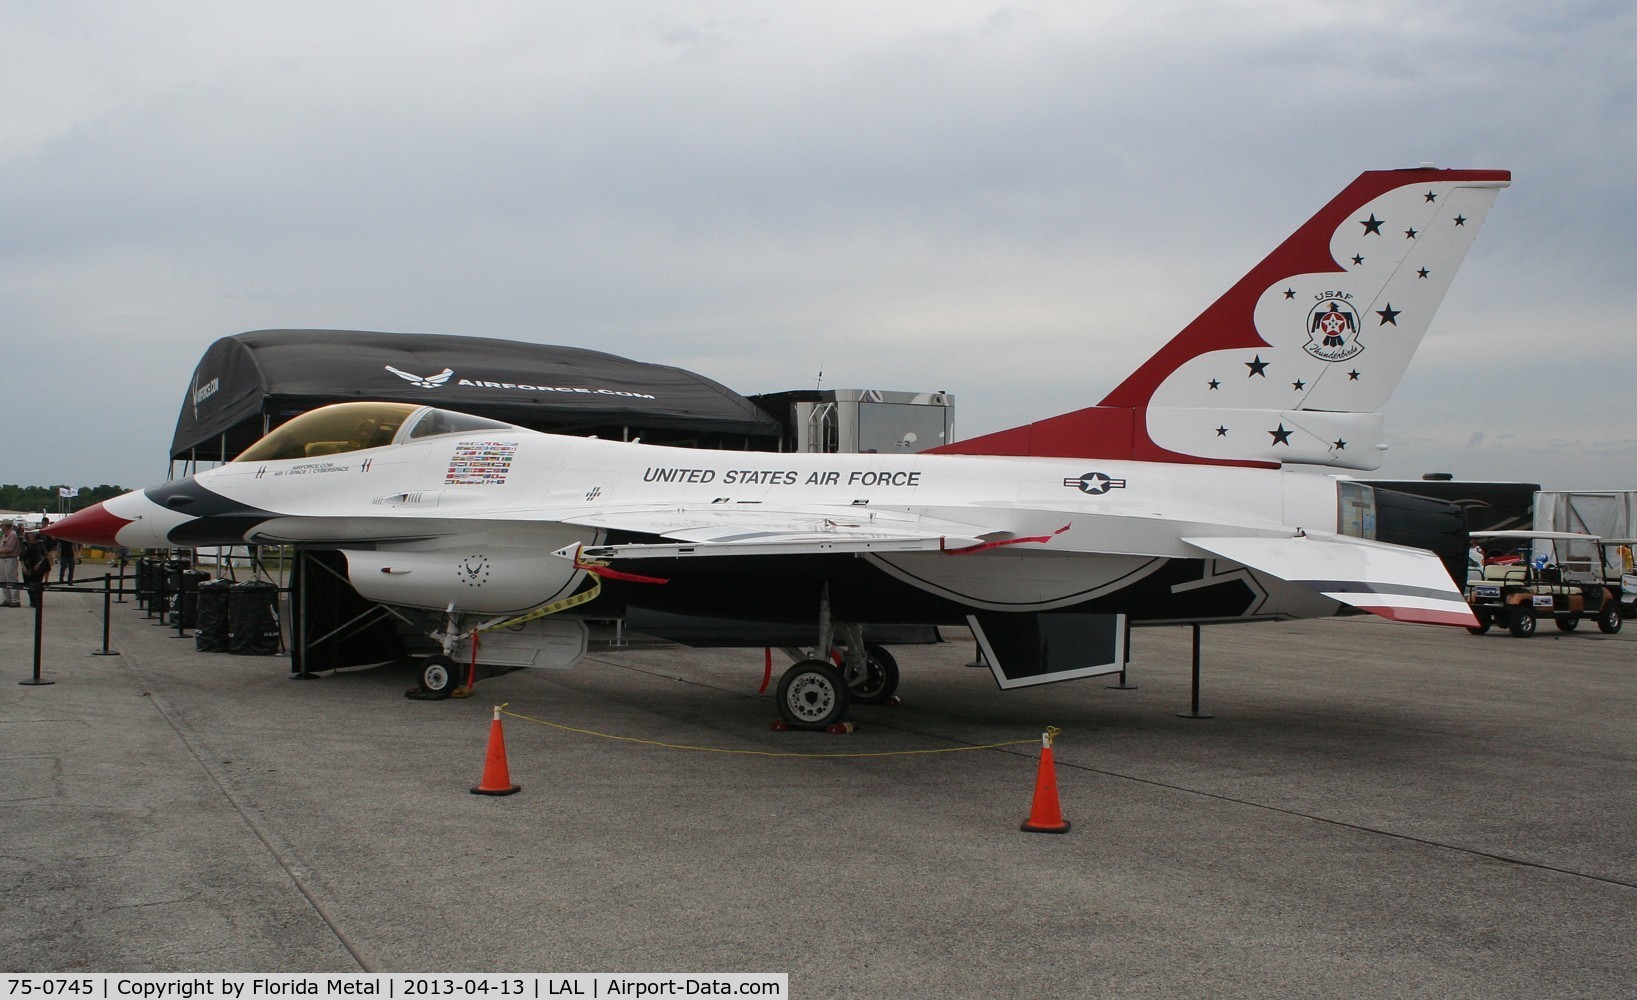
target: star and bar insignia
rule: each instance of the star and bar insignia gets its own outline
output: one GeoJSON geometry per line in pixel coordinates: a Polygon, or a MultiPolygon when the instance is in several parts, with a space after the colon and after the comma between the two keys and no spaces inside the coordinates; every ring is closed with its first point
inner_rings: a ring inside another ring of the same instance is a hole
{"type": "Polygon", "coordinates": [[[1066,487],[1074,487],[1089,495],[1102,495],[1113,489],[1124,489],[1128,482],[1124,479],[1117,479],[1100,472],[1091,472],[1076,478],[1065,478],[1062,483],[1066,487]]]}

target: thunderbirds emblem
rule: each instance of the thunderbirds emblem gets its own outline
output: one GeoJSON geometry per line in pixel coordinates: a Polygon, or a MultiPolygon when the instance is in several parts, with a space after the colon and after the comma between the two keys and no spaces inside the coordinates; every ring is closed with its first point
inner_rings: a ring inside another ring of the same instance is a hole
{"type": "Polygon", "coordinates": [[[1310,312],[1307,322],[1308,341],[1302,348],[1311,355],[1327,362],[1339,362],[1352,358],[1364,350],[1364,346],[1357,340],[1360,326],[1356,311],[1348,301],[1350,294],[1339,292],[1327,292],[1319,296],[1319,301],[1310,312]]]}
{"type": "Polygon", "coordinates": [[[446,368],[440,373],[424,378],[418,375],[398,369],[390,365],[385,365],[385,369],[416,386],[425,389],[434,389],[443,386],[454,373],[452,369],[446,368]]]}

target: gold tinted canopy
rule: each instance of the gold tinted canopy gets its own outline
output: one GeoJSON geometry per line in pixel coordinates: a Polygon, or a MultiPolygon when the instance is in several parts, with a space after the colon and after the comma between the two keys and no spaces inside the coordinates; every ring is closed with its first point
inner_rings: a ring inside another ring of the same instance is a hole
{"type": "Polygon", "coordinates": [[[260,462],[319,457],[347,453],[440,434],[511,428],[510,424],[485,418],[406,403],[374,402],[347,402],[322,407],[296,417],[272,431],[238,456],[234,462],[260,462]]]}

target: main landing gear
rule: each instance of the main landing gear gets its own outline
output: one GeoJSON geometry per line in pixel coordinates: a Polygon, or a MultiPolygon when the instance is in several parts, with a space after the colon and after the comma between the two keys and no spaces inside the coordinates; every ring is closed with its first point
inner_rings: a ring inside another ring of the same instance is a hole
{"type": "Polygon", "coordinates": [[[776,689],[775,703],[784,723],[792,728],[831,729],[842,726],[850,703],[879,704],[894,703],[900,676],[896,660],[882,645],[864,642],[862,626],[855,624],[835,625],[830,618],[827,589],[821,601],[818,651],[840,650],[835,661],[806,650],[786,648],[785,652],[795,661],[782,675],[776,689]]]}
{"type": "Polygon", "coordinates": [[[806,728],[827,728],[843,723],[847,710],[852,703],[885,704],[894,702],[900,672],[893,657],[885,648],[876,644],[848,645],[842,652],[842,664],[838,666],[830,660],[808,656],[798,650],[799,657],[782,675],[776,690],[776,703],[782,719],[790,726],[806,728]]]}

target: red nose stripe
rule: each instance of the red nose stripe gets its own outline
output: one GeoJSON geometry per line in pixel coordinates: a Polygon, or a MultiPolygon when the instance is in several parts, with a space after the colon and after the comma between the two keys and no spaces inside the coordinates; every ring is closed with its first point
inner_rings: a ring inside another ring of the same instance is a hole
{"type": "Polygon", "coordinates": [[[98,503],[93,506],[70,515],[46,528],[44,533],[53,537],[86,544],[112,547],[117,545],[116,537],[118,532],[133,521],[115,515],[108,511],[103,503],[98,503]]]}

